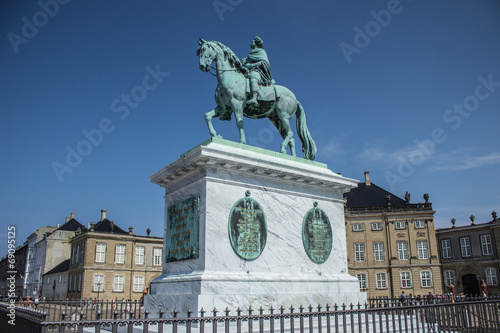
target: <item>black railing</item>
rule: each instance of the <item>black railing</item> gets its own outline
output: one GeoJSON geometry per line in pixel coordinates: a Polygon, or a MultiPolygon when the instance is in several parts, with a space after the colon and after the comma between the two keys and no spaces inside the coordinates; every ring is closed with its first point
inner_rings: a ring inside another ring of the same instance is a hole
{"type": "Polygon", "coordinates": [[[143,307],[141,301],[134,301],[114,300],[110,301],[94,300],[58,300],[54,301],[48,301],[40,302],[36,304],[32,302],[19,302],[15,304],[22,309],[33,309],[45,313],[47,321],[67,321],[90,320],[113,319],[139,319],[143,317],[143,307]]]}
{"type": "MultiPolygon", "coordinates": [[[[231,311],[227,309],[223,311],[215,309],[209,312],[202,310],[197,315],[189,311],[184,314],[177,312],[155,314],[161,318],[147,318],[153,315],[145,312],[143,318],[129,318],[78,320],[51,320],[47,318],[42,321],[34,316],[35,327],[27,332],[47,332],[88,331],[101,332],[101,330],[116,332],[126,331],[188,333],[246,332],[250,333],[257,332],[281,332],[319,333],[404,332],[408,333],[419,332],[500,332],[500,298],[491,297],[487,299],[469,299],[458,302],[443,302],[435,304],[408,305],[404,306],[398,305],[383,307],[375,307],[367,303],[362,305],[322,306],[295,307],[263,310],[263,308],[231,311]]],[[[0,312],[8,311],[7,304],[0,304],[0,312]]],[[[19,308],[15,311],[32,311],[38,313],[40,311],[19,308]]],[[[15,332],[25,332],[17,328],[15,332]]],[[[3,321],[0,327],[5,328],[3,321]]]]}

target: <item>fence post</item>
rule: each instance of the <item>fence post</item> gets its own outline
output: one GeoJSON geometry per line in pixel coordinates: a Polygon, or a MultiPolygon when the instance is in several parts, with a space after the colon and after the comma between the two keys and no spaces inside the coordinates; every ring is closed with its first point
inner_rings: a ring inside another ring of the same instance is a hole
{"type": "Polygon", "coordinates": [[[251,306],[250,306],[248,310],[248,333],[252,333],[253,331],[253,321],[252,314],[253,310],[251,306]]]}
{"type": "Polygon", "coordinates": [[[204,317],[204,313],[206,312],[203,308],[202,306],[202,309],[200,311],[200,333],[204,333],[204,328],[205,324],[204,317]]]}
{"type": "Polygon", "coordinates": [[[228,307],[226,307],[225,311],[224,309],[225,315],[225,333],[229,333],[230,325],[229,315],[230,311],[228,307]]]}
{"type": "Polygon", "coordinates": [[[240,307],[238,307],[236,311],[237,313],[237,332],[241,332],[241,324],[242,322],[241,317],[241,313],[242,311],[240,307]]]}
{"type": "Polygon", "coordinates": [[[317,307],[318,315],[318,333],[322,333],[322,315],[320,313],[322,308],[320,304],[319,303],[317,307]]]}
{"type": "Polygon", "coordinates": [[[270,333],[274,333],[274,318],[273,313],[274,315],[274,309],[272,305],[271,306],[269,310],[270,316],[269,315],[270,319],[270,333]]]}

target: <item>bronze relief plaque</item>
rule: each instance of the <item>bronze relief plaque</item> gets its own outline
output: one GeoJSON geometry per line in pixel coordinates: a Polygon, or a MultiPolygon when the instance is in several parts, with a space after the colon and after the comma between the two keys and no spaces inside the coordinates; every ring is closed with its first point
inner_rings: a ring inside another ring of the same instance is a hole
{"type": "Polygon", "coordinates": [[[239,200],[232,207],[229,217],[229,238],[233,249],[240,258],[247,260],[252,260],[258,258],[262,252],[265,246],[267,237],[267,231],[265,215],[259,203],[250,197],[250,191],[246,190],[245,197],[239,200]]]}
{"type": "Polygon", "coordinates": [[[332,238],[332,230],[330,222],[327,215],[322,209],[318,208],[318,203],[314,201],[314,207],[307,212],[303,220],[302,236],[304,248],[307,254],[312,261],[320,264],[325,262],[329,258],[332,248],[333,239],[332,238]]]}
{"type": "Polygon", "coordinates": [[[200,195],[196,196],[169,206],[167,210],[167,224],[165,248],[166,256],[166,263],[170,262],[193,259],[199,258],[199,209],[200,195]]]}

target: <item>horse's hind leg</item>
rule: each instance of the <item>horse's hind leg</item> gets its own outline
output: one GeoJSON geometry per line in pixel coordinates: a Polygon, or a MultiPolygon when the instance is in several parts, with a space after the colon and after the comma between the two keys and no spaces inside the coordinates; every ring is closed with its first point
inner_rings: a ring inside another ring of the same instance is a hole
{"type": "Polygon", "coordinates": [[[288,144],[292,156],[296,156],[295,143],[293,137],[293,133],[289,124],[288,120],[284,121],[280,118],[274,118],[276,119],[271,119],[271,120],[280,133],[283,139],[283,141],[281,144],[280,149],[281,147],[280,152],[286,154],[286,147],[288,144]]]}

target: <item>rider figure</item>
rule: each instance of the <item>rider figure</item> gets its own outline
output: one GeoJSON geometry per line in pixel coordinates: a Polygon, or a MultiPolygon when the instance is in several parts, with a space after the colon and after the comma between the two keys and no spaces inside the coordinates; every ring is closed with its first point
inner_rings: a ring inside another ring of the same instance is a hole
{"type": "Polygon", "coordinates": [[[253,105],[257,108],[259,105],[257,101],[259,88],[259,84],[268,85],[275,83],[271,75],[270,66],[266,51],[263,49],[264,45],[262,39],[256,36],[251,43],[250,46],[252,50],[246,58],[242,59],[243,71],[248,71],[248,76],[250,80],[250,87],[252,95],[251,99],[247,101],[247,104],[253,105]]]}

